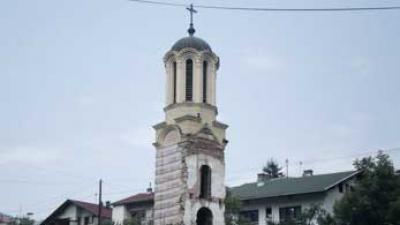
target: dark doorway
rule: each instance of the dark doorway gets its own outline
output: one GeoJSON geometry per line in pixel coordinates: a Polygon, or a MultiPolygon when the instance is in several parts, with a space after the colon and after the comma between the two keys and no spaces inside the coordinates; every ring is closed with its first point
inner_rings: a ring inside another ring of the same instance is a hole
{"type": "Polygon", "coordinates": [[[207,208],[204,207],[200,209],[197,214],[197,218],[196,221],[197,225],[212,225],[213,215],[212,217],[212,212],[207,208]]]}

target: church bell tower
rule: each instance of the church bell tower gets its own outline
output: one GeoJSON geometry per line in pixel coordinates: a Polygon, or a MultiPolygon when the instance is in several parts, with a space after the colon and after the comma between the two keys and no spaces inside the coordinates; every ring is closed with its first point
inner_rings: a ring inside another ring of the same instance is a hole
{"type": "MultiPolygon", "coordinates": [[[[224,225],[225,173],[224,150],[227,143],[225,132],[228,126],[218,121],[217,116],[218,112],[216,104],[216,81],[219,64],[219,58],[212,50],[209,44],[203,40],[194,36],[195,31],[191,20],[188,36],[177,41],[165,55],[164,60],[166,72],[166,92],[165,121],[154,126],[156,137],[154,145],[156,149],[156,165],[154,211],[154,225],[224,225]]],[[[192,6],[189,10],[192,15],[194,11],[192,6]]]]}

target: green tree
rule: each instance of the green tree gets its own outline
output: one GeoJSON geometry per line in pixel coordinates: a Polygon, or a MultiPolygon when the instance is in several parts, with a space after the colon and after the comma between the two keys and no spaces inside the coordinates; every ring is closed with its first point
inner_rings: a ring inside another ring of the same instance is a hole
{"type": "Polygon", "coordinates": [[[375,158],[369,157],[354,161],[355,168],[360,171],[360,175],[356,180],[353,192],[347,192],[343,198],[335,204],[334,211],[335,222],[339,225],[400,225],[400,180],[399,175],[396,175],[393,165],[388,155],[379,152],[375,158]]]}
{"type": "Polygon", "coordinates": [[[16,217],[11,220],[8,224],[9,225],[32,225],[36,222],[35,221],[27,216],[22,216],[24,217],[16,217]]]}
{"type": "Polygon", "coordinates": [[[300,217],[301,223],[301,224],[308,225],[315,225],[315,221],[316,223],[319,219],[320,220],[325,217],[326,213],[327,212],[318,205],[312,205],[311,207],[307,208],[302,212],[300,217]]]}
{"type": "Polygon", "coordinates": [[[281,172],[282,168],[283,167],[280,167],[278,163],[271,158],[263,168],[263,172],[266,174],[268,174],[270,178],[274,178],[283,177],[283,173],[281,172]]]}
{"type": "Polygon", "coordinates": [[[141,225],[141,221],[140,219],[136,217],[134,217],[126,219],[123,221],[123,225],[141,225]]]}
{"type": "Polygon", "coordinates": [[[268,222],[268,225],[321,225],[335,225],[333,218],[326,211],[319,206],[321,205],[311,205],[309,208],[305,208],[301,213],[301,215],[297,218],[288,219],[284,221],[278,222],[268,222]]]}
{"type": "Polygon", "coordinates": [[[244,218],[240,215],[240,211],[242,206],[241,202],[238,198],[234,197],[229,189],[228,188],[226,192],[225,205],[225,224],[228,225],[250,225],[249,221],[245,218],[244,218]]]}
{"type": "Polygon", "coordinates": [[[115,224],[112,220],[108,219],[102,219],[101,221],[101,225],[114,225],[115,224]]]}

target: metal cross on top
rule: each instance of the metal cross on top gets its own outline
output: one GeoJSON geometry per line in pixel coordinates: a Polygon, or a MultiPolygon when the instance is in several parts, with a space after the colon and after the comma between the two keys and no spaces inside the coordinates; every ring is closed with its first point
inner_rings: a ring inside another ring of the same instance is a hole
{"type": "Polygon", "coordinates": [[[190,12],[190,26],[188,30],[189,35],[192,36],[194,36],[192,35],[196,32],[195,31],[193,24],[193,13],[197,13],[197,11],[193,8],[193,4],[191,4],[190,7],[185,8],[190,12]]]}

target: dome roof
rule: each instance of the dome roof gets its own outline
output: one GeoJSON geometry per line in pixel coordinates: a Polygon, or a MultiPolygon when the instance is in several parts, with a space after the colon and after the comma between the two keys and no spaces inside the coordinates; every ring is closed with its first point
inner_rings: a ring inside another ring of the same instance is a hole
{"type": "Polygon", "coordinates": [[[210,45],[205,41],[199,38],[193,36],[189,36],[180,39],[172,46],[171,50],[174,51],[179,51],[185,48],[193,48],[199,51],[202,51],[207,50],[212,51],[210,45]]]}

